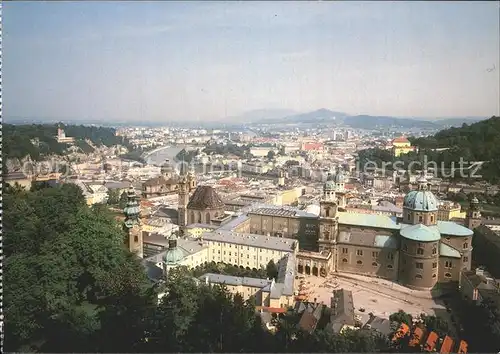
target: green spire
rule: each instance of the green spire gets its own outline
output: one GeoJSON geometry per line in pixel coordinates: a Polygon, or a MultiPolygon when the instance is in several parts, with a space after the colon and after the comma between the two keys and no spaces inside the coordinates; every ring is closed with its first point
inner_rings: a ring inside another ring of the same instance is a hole
{"type": "Polygon", "coordinates": [[[129,228],[135,225],[138,221],[140,214],[140,207],[137,196],[133,187],[130,187],[126,194],[128,199],[127,204],[123,211],[125,216],[125,226],[129,228]]]}

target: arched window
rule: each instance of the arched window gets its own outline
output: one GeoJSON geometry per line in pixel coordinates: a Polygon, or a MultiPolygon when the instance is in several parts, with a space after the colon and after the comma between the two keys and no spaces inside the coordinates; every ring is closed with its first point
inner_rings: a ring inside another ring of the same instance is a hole
{"type": "Polygon", "coordinates": [[[374,263],[373,261],[372,266],[377,267],[378,265],[375,261],[374,263]]]}
{"type": "Polygon", "coordinates": [[[417,251],[418,256],[419,255],[423,255],[424,253],[424,249],[422,248],[418,248],[417,251]]]}
{"type": "Polygon", "coordinates": [[[463,245],[463,248],[466,249],[468,248],[468,244],[466,241],[463,245]]]}
{"type": "Polygon", "coordinates": [[[435,246],[432,250],[432,254],[435,255],[437,253],[437,249],[435,246]]]}
{"type": "Polygon", "coordinates": [[[208,211],[206,214],[206,223],[209,224],[211,220],[210,214],[208,211]]]}
{"type": "Polygon", "coordinates": [[[414,278],[418,279],[422,279],[422,275],[418,274],[414,276],[416,277],[414,278]]]}
{"type": "Polygon", "coordinates": [[[434,221],[434,215],[431,215],[430,218],[430,222],[433,223],[434,221]]]}
{"type": "Polygon", "coordinates": [[[343,258],[342,261],[343,263],[347,263],[349,261],[345,258],[343,258]]]}
{"type": "Polygon", "coordinates": [[[443,275],[447,278],[451,278],[452,277],[451,273],[446,273],[443,275]]]}
{"type": "Polygon", "coordinates": [[[434,274],[433,273],[432,278],[436,278],[436,274],[434,274]]]}
{"type": "Polygon", "coordinates": [[[357,263],[358,265],[362,265],[364,263],[360,260],[358,260],[357,263]]]}
{"type": "Polygon", "coordinates": [[[387,265],[388,270],[389,269],[393,269],[393,267],[390,263],[389,265],[387,265]]]}

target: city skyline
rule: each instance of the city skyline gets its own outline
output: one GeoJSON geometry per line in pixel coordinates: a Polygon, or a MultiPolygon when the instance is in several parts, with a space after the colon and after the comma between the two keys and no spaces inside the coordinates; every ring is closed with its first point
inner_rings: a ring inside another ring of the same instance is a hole
{"type": "Polygon", "coordinates": [[[31,118],[149,121],[219,120],[257,109],[286,109],[302,112],[323,108],[355,114],[386,115],[405,117],[488,116],[499,115],[499,23],[497,2],[443,2],[379,3],[345,2],[264,3],[196,2],[36,3],[5,3],[3,7],[3,35],[4,116],[31,118]]]}

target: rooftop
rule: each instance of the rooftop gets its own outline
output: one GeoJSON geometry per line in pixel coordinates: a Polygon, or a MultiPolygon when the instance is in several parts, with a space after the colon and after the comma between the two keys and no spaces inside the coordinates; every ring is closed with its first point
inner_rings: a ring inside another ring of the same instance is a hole
{"type": "Polygon", "coordinates": [[[296,240],[285,238],[260,235],[255,234],[237,233],[227,230],[218,229],[215,231],[202,233],[202,240],[236,244],[253,247],[289,252],[293,252],[296,240]]]}
{"type": "Polygon", "coordinates": [[[440,246],[439,252],[440,256],[446,257],[459,258],[460,260],[461,256],[461,255],[459,251],[452,247],[442,242],[441,242],[439,248],[440,246]]]}
{"type": "Polygon", "coordinates": [[[337,215],[339,224],[343,224],[357,226],[362,226],[375,228],[390,229],[396,230],[400,229],[400,225],[397,223],[397,219],[394,217],[390,217],[385,215],[354,213],[342,212],[338,212],[337,215]]]}
{"type": "Polygon", "coordinates": [[[207,273],[199,277],[199,280],[203,282],[207,282],[215,284],[224,284],[234,286],[244,286],[253,287],[261,289],[265,287],[271,283],[271,280],[265,279],[232,276],[212,273],[207,273]]]}
{"type": "Polygon", "coordinates": [[[209,209],[220,209],[224,208],[224,203],[213,187],[204,185],[206,186],[198,186],[195,191],[191,197],[189,202],[187,206],[188,209],[196,209],[200,210],[209,209]]]}
{"type": "Polygon", "coordinates": [[[439,241],[441,237],[439,231],[436,227],[429,227],[422,224],[418,224],[414,225],[408,226],[401,228],[400,235],[405,238],[415,241],[424,242],[428,242],[439,241]]]}

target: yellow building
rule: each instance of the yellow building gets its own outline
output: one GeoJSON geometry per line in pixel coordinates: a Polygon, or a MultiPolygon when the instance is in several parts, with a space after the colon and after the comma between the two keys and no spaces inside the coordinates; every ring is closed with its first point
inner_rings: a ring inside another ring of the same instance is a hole
{"type": "Polygon", "coordinates": [[[299,246],[296,240],[291,239],[250,234],[242,234],[227,230],[218,229],[217,231],[203,233],[201,239],[189,238],[178,239],[173,235],[168,239],[162,238],[145,237],[146,250],[163,249],[163,250],[146,258],[146,260],[167,272],[171,269],[180,266],[192,268],[211,262],[228,264],[249,269],[260,269],[264,267],[272,260],[278,265],[278,276],[276,282],[264,279],[233,277],[215,274],[206,274],[201,280],[214,284],[225,284],[232,293],[240,293],[245,300],[252,296],[256,296],[257,306],[278,307],[287,307],[293,305],[294,300],[296,265],[296,257],[299,246]]]}
{"type": "Polygon", "coordinates": [[[437,219],[443,221],[448,221],[454,219],[454,218],[465,219],[466,215],[466,212],[462,212],[460,204],[451,202],[441,202],[443,203],[439,205],[437,219]]]}
{"type": "Polygon", "coordinates": [[[392,148],[394,156],[397,157],[407,153],[415,151],[415,147],[411,146],[411,144],[409,140],[405,137],[401,137],[394,139],[392,142],[392,148]]]}

